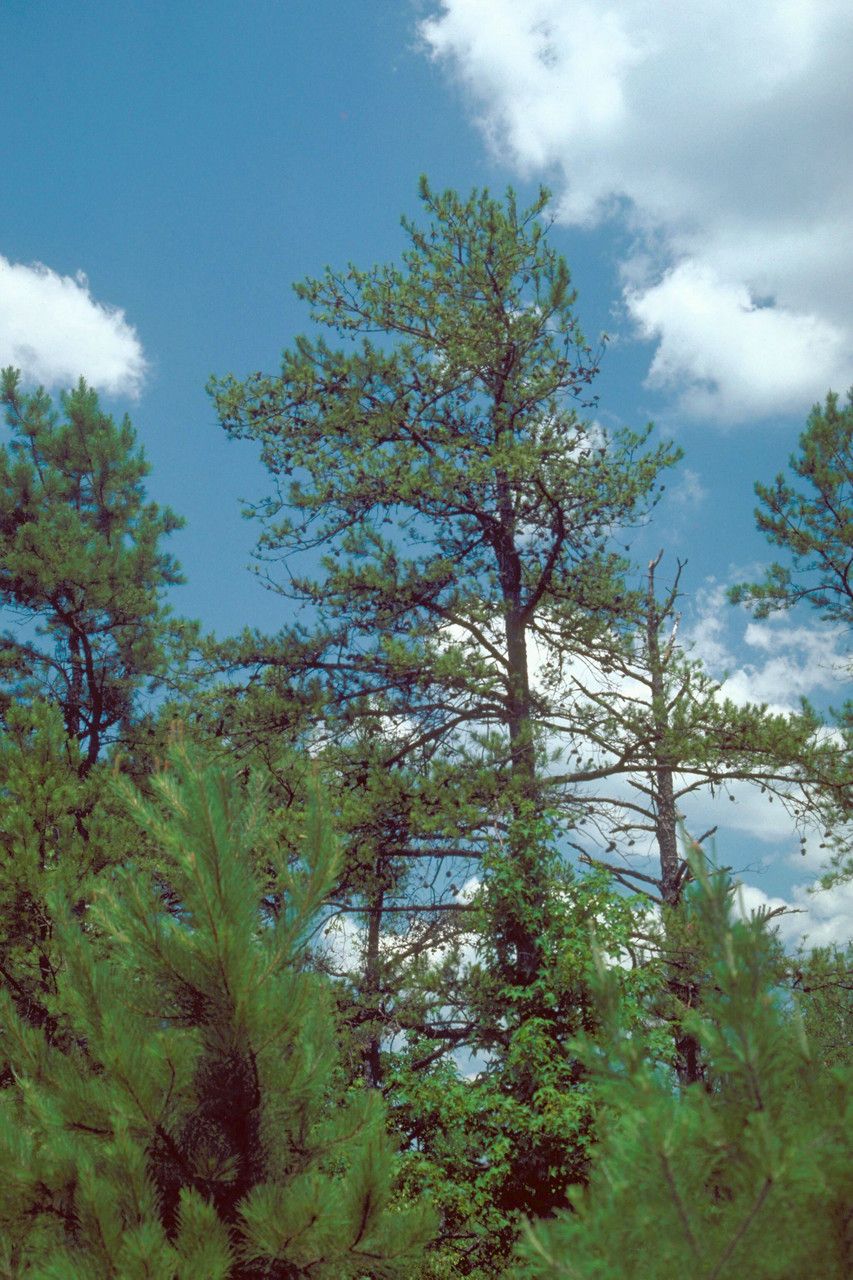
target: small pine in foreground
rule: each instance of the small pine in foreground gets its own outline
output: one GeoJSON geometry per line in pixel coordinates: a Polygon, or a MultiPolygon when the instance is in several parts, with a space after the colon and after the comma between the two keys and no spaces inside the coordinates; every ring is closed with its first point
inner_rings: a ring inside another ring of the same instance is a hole
{"type": "Polygon", "coordinates": [[[333,1016],[323,981],[301,966],[307,937],[336,868],[332,843],[319,816],[309,832],[303,865],[293,870],[264,849],[275,891],[259,883],[250,854],[263,843],[264,798],[180,747],[155,782],[155,802],[128,792],[129,805],[158,853],[157,881],[132,865],[110,876],[82,926],[65,904],[54,902],[62,962],[56,1003],[71,1032],[59,1050],[40,1029],[24,1024],[5,992],[0,999],[0,1031],[14,1082],[0,1094],[0,1275],[38,1280],[299,1280],[375,1280],[411,1275],[431,1230],[430,1214],[421,1205],[398,1210],[390,1202],[397,1161],[378,1096],[366,1090],[339,1096],[333,1016]],[[277,905],[266,920],[258,909],[264,895],[277,905]]]}
{"type": "Polygon", "coordinates": [[[689,1021],[706,1065],[705,1081],[680,1089],[669,1075],[655,1068],[637,1040],[625,1034],[615,981],[603,968],[599,976],[602,1011],[609,1023],[608,1049],[588,1052],[589,1065],[598,1075],[605,1107],[602,1143],[594,1160],[590,1185],[572,1194],[574,1212],[529,1227],[517,1275],[537,1280],[664,1280],[686,1275],[695,1280],[843,1280],[852,1273],[853,1154],[849,1068],[831,1065],[809,1045],[798,1014],[774,985],[778,971],[776,944],[762,919],[735,920],[729,883],[694,862],[698,882],[685,904],[686,924],[708,959],[701,1003],[689,1021]]]}

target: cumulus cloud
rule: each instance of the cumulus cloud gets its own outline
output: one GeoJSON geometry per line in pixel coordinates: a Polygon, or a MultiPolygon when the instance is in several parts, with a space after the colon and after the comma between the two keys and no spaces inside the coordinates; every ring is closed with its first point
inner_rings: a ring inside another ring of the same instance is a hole
{"type": "Polygon", "coordinates": [[[853,9],[846,0],[756,0],[746,8],[732,0],[707,0],[701,5],[651,5],[644,0],[443,0],[420,29],[430,52],[451,68],[466,87],[491,146],[526,176],[543,175],[558,187],[560,218],[574,225],[593,225],[615,217],[635,236],[634,250],[624,263],[625,307],[640,335],[657,343],[649,382],[676,393],[683,412],[731,423],[781,412],[801,412],[830,387],[844,388],[853,375],[853,172],[843,161],[853,120],[847,51],[853,38],[853,9]]]}
{"type": "Polygon", "coordinates": [[[842,329],[812,313],[797,312],[776,306],[756,306],[745,284],[722,280],[708,265],[691,259],[667,271],[660,282],[644,290],[627,290],[626,303],[641,336],[658,342],[646,382],[675,392],[680,410],[694,417],[734,419],[787,412],[791,405],[820,395],[832,386],[843,385],[849,337],[842,329]]]}
{"type": "Polygon", "coordinates": [[[735,781],[711,794],[710,789],[698,790],[683,800],[688,830],[693,834],[715,827],[719,832],[719,852],[722,860],[736,868],[758,853],[755,842],[766,847],[766,857],[760,857],[761,865],[768,865],[787,849],[791,855],[798,846],[798,835],[793,817],[779,800],[762,793],[760,787],[746,782],[735,781]]]}
{"type": "Polygon", "coordinates": [[[97,389],[114,394],[139,395],[147,365],[139,337],[121,310],[95,300],[85,275],[63,276],[40,264],[26,265],[11,262],[0,255],[0,364],[19,368],[28,382],[36,382],[49,387],[65,387],[74,384],[82,374],[97,389]]]}
{"type": "MultiPolygon", "coordinates": [[[[783,617],[760,622],[749,620],[744,627],[745,611],[727,606],[725,584],[712,583],[696,593],[694,611],[683,632],[684,639],[694,657],[700,658],[714,677],[721,680],[721,695],[741,706],[750,702],[767,704],[774,712],[785,713],[799,709],[800,698],[842,700],[849,677],[849,656],[845,650],[845,628],[841,626],[804,626],[783,617]]],[[[733,581],[757,576],[747,573],[735,575],[733,581]]]]}
{"type": "Polygon", "coordinates": [[[833,944],[844,945],[851,938],[853,915],[853,883],[848,882],[827,890],[815,890],[815,886],[801,885],[795,886],[789,899],[767,895],[760,887],[743,882],[739,887],[736,901],[742,915],[746,916],[759,911],[783,908],[786,912],[775,919],[774,923],[786,947],[795,948],[802,940],[810,947],[821,947],[833,944]]]}

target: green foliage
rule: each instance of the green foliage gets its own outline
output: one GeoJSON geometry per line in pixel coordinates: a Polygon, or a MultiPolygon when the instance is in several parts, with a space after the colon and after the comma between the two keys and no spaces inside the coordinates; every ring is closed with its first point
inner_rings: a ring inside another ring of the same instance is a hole
{"type": "MultiPolygon", "coordinates": [[[[772,486],[754,485],[762,505],[755,512],[757,525],[772,544],[787,552],[788,563],[772,562],[762,583],[737,585],[728,592],[733,603],[746,603],[759,618],[805,601],[830,621],[845,624],[849,631],[853,618],[853,388],[842,406],[836,393],[828,393],[824,407],[815,404],[799,442],[799,453],[790,457],[790,468],[803,484],[797,486],[780,473],[772,486]]],[[[823,887],[853,878],[853,839],[849,825],[853,784],[850,766],[853,725],[853,705],[849,701],[836,715],[839,733],[845,747],[844,763],[832,791],[834,810],[828,817],[830,850],[823,887]]]]}
{"type": "MultiPolygon", "coordinates": [[[[606,433],[577,414],[577,406],[598,367],[580,332],[566,263],[547,241],[544,191],[529,209],[519,208],[512,191],[500,202],[485,192],[436,194],[422,182],[425,225],[402,222],[408,243],[401,265],[328,272],[297,287],[316,321],[347,341],[341,349],[304,337],[283,354],[280,376],[229,377],[211,383],[220,417],[229,434],[258,440],[277,493],[251,510],[263,520],[259,557],[296,559],[279,591],[311,605],[310,625],[290,627],[273,641],[246,635],[241,658],[248,668],[289,669],[293,679],[320,680],[329,695],[327,715],[339,725],[384,714],[393,728],[387,754],[394,764],[452,756],[466,767],[460,778],[491,776],[494,785],[480,800],[481,813],[490,806],[497,771],[503,800],[510,806],[531,790],[539,728],[553,707],[531,688],[528,648],[535,635],[562,657],[595,637],[606,647],[612,617],[620,612],[622,562],[612,547],[613,528],[642,519],[657,498],[659,475],[679,456],[670,446],[647,447],[650,431],[606,433]],[[300,572],[298,556],[313,547],[324,552],[317,579],[300,572]]],[[[239,643],[227,658],[241,661],[239,643]]]]}
{"type": "Polygon", "coordinates": [[[134,713],[134,697],[141,684],[166,674],[169,651],[179,631],[161,600],[166,586],[181,581],[175,561],[160,548],[161,538],[182,526],[175,514],[146,500],[144,481],[149,469],[127,417],[118,425],[100,409],[97,394],[82,381],[62,399],[63,418],[58,417],[43,389],[26,396],[14,369],[4,369],[0,394],[12,440],[0,450],[0,603],[17,618],[17,629],[0,637],[0,705],[40,697],[61,706],[68,736],[81,742],[80,769],[93,767],[111,730],[127,726],[134,713]]]}
{"type": "Polygon", "coordinates": [[[718,1280],[749,1275],[771,1280],[816,1275],[832,1280],[849,1274],[851,1163],[849,1071],[825,1066],[775,982],[778,972],[777,946],[762,920],[734,921],[726,878],[693,863],[698,882],[685,903],[686,920],[706,956],[707,978],[689,1024],[700,1045],[707,1070],[706,1084],[677,1089],[672,1076],[657,1069],[628,1030],[612,975],[602,965],[598,985],[599,1008],[609,1033],[605,1043],[583,1051],[604,1100],[603,1139],[595,1155],[589,1187],[572,1193],[573,1212],[529,1227],[517,1275],[608,1280],[668,1280],[683,1273],[718,1280]]]}
{"type": "MultiPolygon", "coordinates": [[[[178,568],[158,547],[180,521],[145,500],[146,465],[128,421],[115,425],[84,382],[62,400],[62,421],[43,391],[26,397],[14,371],[2,376],[11,441],[0,453],[0,602],[19,624],[0,644],[0,1165],[0,1273],[13,1277],[287,1278],[623,1277],[841,1275],[845,1193],[842,1066],[849,1034],[848,964],[836,951],[801,957],[793,1010],[774,987],[779,955],[759,923],[733,922],[725,886],[696,862],[694,889],[677,837],[680,800],[690,791],[748,778],[808,806],[816,787],[835,817],[845,806],[850,770],[807,706],[796,719],[721,703],[716,685],[676,647],[678,579],[659,601],[651,562],[646,591],[632,590],[613,533],[647,517],[678,450],[649,444],[652,430],[609,432],[580,416],[598,363],[579,331],[567,265],[548,242],[544,191],[528,210],[484,192],[436,194],[423,182],[424,225],[403,220],[407,246],[401,265],[331,272],[297,287],[315,321],[342,341],[299,338],[275,375],[212,384],[225,429],[260,443],[275,495],[260,505],[260,561],[296,557],[275,589],[308,607],[272,639],[255,632],[201,648],[202,669],[228,678],[140,719],[138,693],[173,675],[181,633],[161,601],[178,568]],[[631,849],[638,832],[658,842],[661,876],[636,875],[589,852],[631,849]],[[341,972],[313,941],[337,913],[359,923],[341,972]],[[314,763],[328,783],[342,858],[312,797],[314,763]],[[113,785],[104,747],[118,738],[132,753],[111,760],[140,786],[113,785]],[[565,870],[565,835],[597,870],[581,880],[565,870]],[[530,1229],[522,1262],[513,1255],[525,1218],[547,1218],[530,1229]],[[424,1188],[441,1215],[432,1244],[424,1188]],[[645,898],[613,894],[613,875],[645,898]]],[[[806,598],[834,619],[849,618],[849,410],[831,396],[813,415],[794,469],[818,495],[758,486],[760,527],[793,558],[760,585],[735,590],[760,615],[806,598]]]]}
{"type": "Polygon", "coordinates": [[[853,943],[848,942],[845,948],[835,945],[800,952],[797,956],[794,983],[797,1004],[815,1058],[826,1067],[853,1065],[853,943]]]}
{"type": "Polygon", "coordinates": [[[155,779],[155,802],[126,788],[126,801],[157,850],[156,878],[132,863],[100,879],[98,895],[82,927],[59,890],[51,897],[63,965],[57,975],[57,1004],[66,1011],[71,1037],[61,1046],[21,1018],[5,992],[2,999],[2,1036],[14,1081],[0,1096],[0,1145],[4,1175],[0,1193],[3,1274],[25,1277],[223,1277],[388,1277],[408,1274],[430,1227],[423,1207],[397,1208],[390,1202],[397,1158],[387,1138],[379,1095],[361,1090],[344,1099],[337,1091],[335,1032],[327,989],[303,967],[307,935],[335,871],[335,851],[322,816],[315,812],[300,865],[269,851],[280,891],[280,907],[272,918],[259,909],[264,892],[250,862],[269,812],[258,786],[247,790],[187,749],[175,747],[166,770],[155,779]]]}
{"type": "Polygon", "coordinates": [[[315,322],[344,340],[338,349],[322,338],[301,338],[283,355],[279,376],[228,377],[211,383],[220,418],[229,434],[258,441],[276,493],[252,510],[262,521],[259,558],[295,560],[276,589],[310,607],[301,620],[270,640],[247,634],[222,655],[232,670],[242,662],[253,686],[261,680],[323,690],[326,758],[347,779],[401,772],[418,802],[395,806],[401,789],[390,779],[373,818],[354,823],[348,854],[374,870],[362,906],[383,918],[408,906],[466,927],[464,905],[452,899],[458,869],[477,865],[496,825],[510,833],[503,853],[522,887],[493,918],[517,986],[534,982],[541,957],[532,919],[523,919],[542,897],[539,864],[530,858],[521,815],[545,811],[549,785],[542,748],[563,694],[531,679],[532,647],[538,640],[557,666],[585,647],[607,648],[622,616],[624,562],[614,549],[613,529],[643,519],[660,494],[660,474],[678,459],[675,448],[649,444],[651,429],[608,433],[577,413],[598,365],[579,330],[567,264],[548,242],[544,192],[525,210],[513,195],[437,193],[422,182],[423,223],[402,222],[407,243],[401,264],[326,273],[297,287],[315,322]],[[323,552],[317,577],[302,572],[298,557],[312,548],[323,552]],[[419,881],[432,884],[443,881],[434,895],[418,894],[419,881]]]}
{"type": "MultiPolygon", "coordinates": [[[[216,410],[230,435],[257,441],[273,482],[273,495],[250,510],[263,524],[257,554],[271,586],[307,608],[271,640],[248,632],[221,653],[228,672],[247,671],[247,691],[225,719],[257,744],[313,693],[322,722],[322,751],[340,792],[347,857],[335,903],[365,924],[346,1017],[365,1058],[365,1077],[400,1099],[399,1126],[420,1148],[425,1178],[442,1187],[448,1262],[462,1275],[505,1258],[521,1213],[548,1212],[585,1171],[596,1105],[571,1040],[597,1021],[587,988],[588,936],[573,937],[551,836],[538,828],[552,810],[582,842],[585,818],[616,847],[650,831],[661,847],[662,874],[640,882],[670,906],[680,898],[686,868],[676,846],[680,799],[695,788],[754,776],[783,793],[802,775],[818,724],[806,711],[794,724],[757,709],[719,705],[716,686],[661,633],[673,616],[677,588],[658,605],[651,568],[647,594],[631,590],[613,533],[646,518],[679,451],[651,441],[651,430],[608,432],[581,415],[598,363],[579,331],[567,265],[548,241],[544,192],[525,210],[513,195],[437,193],[422,182],[423,222],[402,221],[407,244],[400,265],[327,272],[296,287],[317,326],[341,341],[302,337],[283,354],[279,374],[213,380],[216,410]],[[488,1054],[485,1077],[461,1096],[440,1058],[453,1048],[488,1054]],[[459,1133],[441,1126],[435,1090],[448,1087],[450,1114],[481,1137],[471,1158],[459,1133]],[[583,681],[584,663],[614,678],[614,690],[583,681]],[[452,887],[478,880],[478,903],[459,902],[452,887]],[[397,1060],[381,1042],[400,1031],[406,1046],[397,1060]],[[638,678],[650,697],[623,696],[638,678]],[[465,944],[476,949],[477,964],[462,963],[465,944]],[[574,964],[561,972],[555,958],[569,951],[574,964]],[[453,1183],[463,1168],[467,1197],[453,1183]],[[614,795],[613,777],[631,781],[614,795]]],[[[680,1013],[693,1002],[693,984],[672,981],[656,1003],[698,1072],[680,1013]]]]}
{"type": "MultiPolygon", "coordinates": [[[[472,1024],[469,1041],[476,1051],[466,1079],[458,1065],[439,1060],[426,1069],[423,1064],[436,1044],[427,1036],[411,1040],[409,1050],[390,1062],[386,1090],[395,1123],[407,1139],[406,1186],[428,1185],[442,1216],[442,1228],[423,1277],[513,1274],[511,1256],[525,1215],[547,1214],[564,1203],[568,1186],[585,1178],[596,1128],[597,1094],[573,1045],[578,1034],[596,1035],[598,1017],[592,996],[594,930],[614,956],[625,958],[639,919],[637,903],[614,894],[606,876],[595,874],[575,879],[560,863],[539,829],[548,890],[539,904],[528,904],[530,926],[541,938],[543,961],[536,979],[520,986],[500,949],[501,917],[514,916],[506,901],[524,893],[524,880],[505,859],[488,868],[477,903],[482,918],[472,923],[475,953],[466,971],[466,1013],[472,1024]]],[[[652,1052],[665,1051],[667,1037],[647,1029],[647,1003],[662,983],[657,969],[628,965],[617,970],[627,1018],[652,1052]]],[[[527,834],[532,843],[537,833],[533,826],[527,834]]]]}
{"type": "Polygon", "coordinates": [[[800,440],[800,453],[790,458],[791,469],[805,485],[797,488],[780,473],[771,487],[756,483],[755,490],[762,504],[755,512],[758,529],[790,556],[790,564],[771,563],[763,583],[738,585],[729,592],[733,603],[748,603],[760,618],[777,609],[786,609],[804,599],[832,621],[853,622],[853,580],[850,575],[853,552],[853,389],[845,405],[839,406],[839,395],[829,392],[824,406],[815,405],[800,440]]]}
{"type": "Polygon", "coordinates": [[[102,764],[81,775],[79,743],[67,737],[59,708],[38,700],[8,710],[5,728],[0,734],[0,978],[22,1018],[32,1026],[40,1027],[52,1041],[63,1039],[67,1029],[57,1003],[57,974],[61,965],[50,902],[58,895],[83,920],[99,874],[123,861],[135,841],[122,807],[109,786],[110,773],[102,764]]]}

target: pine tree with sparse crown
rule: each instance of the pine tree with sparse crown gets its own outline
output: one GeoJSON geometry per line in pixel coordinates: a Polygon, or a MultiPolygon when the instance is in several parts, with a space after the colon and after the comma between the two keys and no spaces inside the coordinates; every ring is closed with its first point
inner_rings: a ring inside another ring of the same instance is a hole
{"type": "Polygon", "coordinates": [[[804,600],[830,621],[849,624],[853,619],[853,387],[841,405],[837,393],[829,392],[824,405],[815,404],[799,442],[799,452],[789,459],[796,481],[778,473],[772,485],[754,484],[761,505],[755,510],[757,528],[788,557],[788,564],[771,563],[762,583],[735,585],[728,594],[733,603],[746,603],[760,619],[804,600]]]}
{"type": "Polygon", "coordinates": [[[150,469],[128,417],[117,423],[101,409],[97,393],[82,380],[60,399],[62,413],[57,413],[44,389],[25,394],[18,371],[8,368],[0,371],[0,398],[9,432],[8,442],[0,446],[0,610],[14,625],[0,634],[0,716],[14,703],[39,698],[60,706],[68,736],[80,743],[79,772],[89,773],[110,742],[126,731],[136,717],[139,689],[163,679],[188,625],[172,618],[163,598],[166,588],[183,581],[176,560],[162,549],[162,539],[184,523],[175,513],[148,500],[144,481],[150,469]]]}

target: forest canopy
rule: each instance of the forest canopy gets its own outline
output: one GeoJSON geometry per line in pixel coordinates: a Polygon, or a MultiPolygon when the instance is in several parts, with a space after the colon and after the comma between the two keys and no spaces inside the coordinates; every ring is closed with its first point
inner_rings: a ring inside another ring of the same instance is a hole
{"type": "MultiPolygon", "coordinates": [[[[670,1277],[688,1269],[708,1279],[849,1274],[851,955],[839,946],[784,952],[770,910],[749,914],[725,868],[740,855],[686,820],[692,801],[752,786],[775,800],[804,834],[819,823],[829,883],[850,879],[850,709],[788,713],[731,698],[678,636],[686,567],[676,546],[633,564],[630,531],[647,526],[682,452],[648,424],[611,430],[598,412],[595,383],[602,355],[583,336],[568,266],[549,240],[546,191],[525,209],[513,194],[436,192],[422,180],[422,220],[402,220],[406,247],[397,264],[327,271],[296,286],[312,328],[284,351],[277,372],[212,378],[209,389],[224,431],[257,446],[270,486],[252,506],[261,576],[281,601],[281,629],[215,639],[170,611],[181,569],[165,545],[182,520],[147,497],[149,469],[129,419],[116,423],[84,380],[58,401],[3,371],[7,436],[0,455],[0,989],[0,1270],[9,1277],[320,1278],[670,1277]]],[[[853,403],[831,392],[812,412],[787,476],[756,485],[758,525],[778,554],[761,581],[732,590],[757,616],[809,605],[817,626],[850,622],[853,403]]]]}

